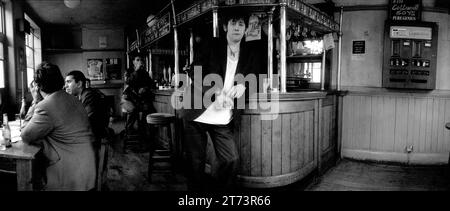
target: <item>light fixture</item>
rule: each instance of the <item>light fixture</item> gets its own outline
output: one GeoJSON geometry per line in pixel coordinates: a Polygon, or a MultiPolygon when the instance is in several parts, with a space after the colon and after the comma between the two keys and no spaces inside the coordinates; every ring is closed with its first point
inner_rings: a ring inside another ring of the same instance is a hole
{"type": "Polygon", "coordinates": [[[72,9],[77,7],[81,4],[81,0],[64,0],[64,3],[67,7],[72,9]]]}
{"type": "Polygon", "coordinates": [[[147,22],[146,20],[148,27],[151,27],[155,24],[156,20],[154,15],[150,14],[147,18],[147,22]]]}

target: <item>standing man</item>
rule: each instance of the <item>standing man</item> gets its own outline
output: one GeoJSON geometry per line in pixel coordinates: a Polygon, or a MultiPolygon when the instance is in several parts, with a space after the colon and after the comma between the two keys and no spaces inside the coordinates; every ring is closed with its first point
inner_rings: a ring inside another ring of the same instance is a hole
{"type": "Polygon", "coordinates": [[[180,115],[185,121],[185,144],[190,167],[188,175],[189,181],[189,188],[193,190],[204,190],[209,185],[205,183],[205,167],[207,139],[209,133],[219,164],[216,174],[216,183],[219,190],[231,190],[235,188],[235,181],[237,173],[239,156],[234,137],[234,131],[239,125],[239,111],[233,101],[242,97],[248,89],[243,82],[235,84],[235,75],[240,73],[244,76],[264,72],[266,67],[264,53],[260,50],[256,49],[254,45],[250,45],[243,40],[244,34],[248,25],[248,15],[242,11],[229,11],[225,13],[223,28],[226,34],[219,39],[215,38],[209,43],[205,45],[206,49],[201,50],[203,56],[191,65],[202,65],[202,80],[209,75],[214,74],[220,76],[220,83],[215,83],[215,87],[207,86],[201,81],[195,81],[194,70],[188,72],[190,79],[194,80],[186,90],[202,90],[190,94],[184,93],[183,99],[190,98],[191,102],[195,100],[203,100],[205,93],[211,93],[210,89],[219,87],[216,84],[224,84],[218,90],[211,90],[216,93],[211,105],[204,105],[200,108],[191,107],[182,109],[180,115]],[[195,96],[198,92],[203,96],[195,96]]]}
{"type": "Polygon", "coordinates": [[[106,102],[105,95],[96,89],[90,88],[86,88],[86,84],[87,80],[83,73],[78,70],[73,70],[66,75],[64,88],[66,92],[76,97],[80,100],[88,114],[90,124],[93,132],[96,138],[96,141],[94,145],[97,150],[100,146],[101,139],[107,136],[108,127],[109,121],[109,109],[105,108],[106,102]]]}

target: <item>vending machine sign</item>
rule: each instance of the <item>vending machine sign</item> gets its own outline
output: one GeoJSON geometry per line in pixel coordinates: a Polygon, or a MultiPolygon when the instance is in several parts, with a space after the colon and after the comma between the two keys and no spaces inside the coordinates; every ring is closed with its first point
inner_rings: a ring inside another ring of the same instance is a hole
{"type": "Polygon", "coordinates": [[[421,19],[422,4],[422,0],[390,0],[389,8],[390,18],[393,21],[420,21],[421,19]]]}
{"type": "Polygon", "coordinates": [[[390,36],[391,38],[410,39],[416,39],[431,40],[432,38],[432,28],[430,27],[425,27],[405,26],[391,26],[390,29],[390,36]]]}

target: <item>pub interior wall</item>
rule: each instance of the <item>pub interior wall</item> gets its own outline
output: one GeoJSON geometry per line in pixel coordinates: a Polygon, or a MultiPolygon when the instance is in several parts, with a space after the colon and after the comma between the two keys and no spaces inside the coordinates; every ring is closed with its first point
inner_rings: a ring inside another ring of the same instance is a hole
{"type": "Polygon", "coordinates": [[[125,67],[125,43],[123,27],[104,25],[87,25],[82,27],[81,32],[81,38],[77,38],[82,41],[81,44],[80,49],[65,49],[67,52],[63,50],[50,53],[44,51],[44,59],[59,66],[63,75],[64,75],[72,70],[82,70],[86,76],[87,74],[87,59],[117,58],[120,58],[122,63],[122,71],[125,67]],[[100,48],[99,43],[100,37],[106,37],[106,47],[100,48]],[[77,52],[70,52],[75,51],[77,52]]]}
{"type": "MultiPolygon", "coordinates": [[[[386,7],[376,7],[376,5],[381,6],[386,6],[387,1],[355,1],[350,0],[337,2],[337,7],[344,6],[344,11],[342,29],[343,33],[342,44],[341,87],[374,87],[378,88],[382,87],[383,41],[384,43],[384,23],[388,16],[388,12],[386,7]],[[366,44],[366,53],[357,55],[352,54],[352,41],[364,40],[366,44]],[[346,6],[353,6],[352,10],[345,10],[346,6]],[[362,6],[360,11],[357,6],[362,6]]],[[[441,12],[432,8],[436,2],[423,0],[424,10],[422,13],[422,20],[429,22],[437,22],[439,29],[436,90],[450,90],[450,72],[446,70],[450,63],[450,51],[448,51],[450,43],[450,37],[448,30],[450,25],[448,13],[441,12]]],[[[336,86],[337,61],[337,47],[333,55],[333,85],[336,86]]],[[[339,21],[339,12],[335,16],[339,21]]]]}
{"type": "MultiPolygon", "coordinates": [[[[450,132],[443,126],[450,121],[450,110],[448,110],[450,85],[450,72],[448,68],[450,60],[449,41],[449,18],[448,9],[435,7],[440,2],[423,0],[422,21],[437,22],[439,29],[438,33],[437,72],[436,90],[431,91],[387,89],[382,88],[382,79],[384,31],[384,24],[388,17],[387,1],[354,1],[346,0],[337,2],[337,6],[344,5],[342,28],[343,35],[342,42],[341,89],[351,91],[343,98],[342,117],[340,124],[342,128],[341,138],[342,142],[341,156],[361,160],[371,160],[425,165],[448,164],[450,144],[450,132]],[[366,54],[352,55],[352,41],[365,40],[366,54]],[[412,150],[409,154],[406,150],[409,146],[412,150]]],[[[336,86],[337,60],[337,47],[333,56],[333,82],[336,86]]],[[[339,11],[334,15],[339,21],[339,11]]]]}

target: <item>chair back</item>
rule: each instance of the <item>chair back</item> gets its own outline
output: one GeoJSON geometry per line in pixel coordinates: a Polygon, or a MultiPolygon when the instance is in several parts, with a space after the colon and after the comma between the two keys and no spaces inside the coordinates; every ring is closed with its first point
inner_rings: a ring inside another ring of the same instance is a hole
{"type": "Polygon", "coordinates": [[[98,150],[98,157],[97,162],[98,160],[97,167],[96,186],[96,190],[99,191],[101,191],[103,182],[106,181],[107,172],[108,152],[108,139],[106,138],[102,138],[101,141],[100,146],[98,150]]]}

